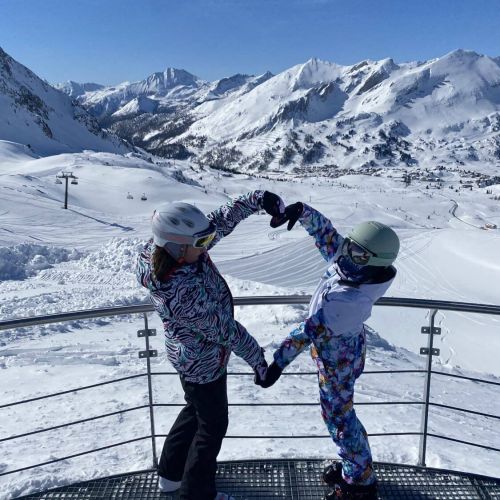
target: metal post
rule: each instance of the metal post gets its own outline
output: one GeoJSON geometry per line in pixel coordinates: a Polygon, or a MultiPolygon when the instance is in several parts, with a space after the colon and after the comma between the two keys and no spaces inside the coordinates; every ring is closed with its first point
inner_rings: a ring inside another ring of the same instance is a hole
{"type": "Polygon", "coordinates": [[[422,327],[422,333],[428,333],[428,339],[427,348],[421,348],[419,353],[427,355],[427,367],[424,386],[424,404],[421,419],[421,431],[419,455],[419,460],[418,465],[424,467],[426,466],[426,454],[427,440],[428,426],[429,406],[431,381],[432,359],[432,355],[439,355],[439,349],[435,349],[433,346],[433,342],[434,334],[440,334],[440,328],[435,328],[434,324],[436,314],[439,310],[435,309],[431,309],[429,327],[422,327]]]}
{"type": "Polygon", "coordinates": [[[74,176],[72,172],[61,172],[60,174],[56,175],[56,183],[61,183],[57,180],[64,178],[65,180],[65,192],[64,209],[67,209],[68,205],[68,181],[71,177],[72,181],[72,184],[78,184],[77,179],[79,179],[75,176],[74,176]]]}
{"type": "Polygon", "coordinates": [[[68,195],[68,176],[65,176],[65,198],[64,209],[67,209],[68,195]]]}
{"type": "Polygon", "coordinates": [[[158,463],[156,447],[155,436],[155,428],[154,415],[153,398],[152,385],[151,368],[150,357],[156,356],[156,351],[150,350],[149,337],[151,333],[155,336],[156,331],[149,330],[148,325],[148,320],[147,315],[148,314],[144,313],[145,330],[144,334],[146,346],[146,351],[147,355],[141,356],[141,352],[139,357],[145,357],[147,365],[148,394],[149,398],[150,421],[151,431],[152,446],[153,462],[153,467],[158,469],[158,463]]]}

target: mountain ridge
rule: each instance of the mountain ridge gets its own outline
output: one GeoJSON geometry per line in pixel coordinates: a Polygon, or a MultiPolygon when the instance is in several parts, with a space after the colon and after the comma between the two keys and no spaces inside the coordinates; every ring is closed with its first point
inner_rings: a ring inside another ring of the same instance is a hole
{"type": "Polygon", "coordinates": [[[30,70],[15,60],[0,48],[0,139],[27,145],[35,154],[44,155],[81,151],[87,149],[123,153],[132,150],[121,139],[101,129],[96,119],[66,94],[46,83],[30,70]]]}
{"type": "Polygon", "coordinates": [[[500,58],[486,56],[470,50],[459,49],[429,60],[398,63],[389,58],[373,61],[368,59],[352,65],[340,65],[314,57],[274,75],[269,72],[256,76],[239,73],[210,83],[185,70],[167,67],[163,72],[153,73],[143,80],[85,91],[85,84],[66,85],[66,92],[86,91],[75,98],[101,125],[122,138],[150,152],[167,158],[192,160],[201,165],[252,173],[275,170],[299,173],[315,169],[376,169],[381,167],[427,165],[432,169],[447,163],[450,167],[480,161],[497,167],[500,157],[500,58]]]}

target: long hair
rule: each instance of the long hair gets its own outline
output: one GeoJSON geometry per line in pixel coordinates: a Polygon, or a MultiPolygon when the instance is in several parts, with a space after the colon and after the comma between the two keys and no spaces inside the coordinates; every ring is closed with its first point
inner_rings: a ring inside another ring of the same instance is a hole
{"type": "Polygon", "coordinates": [[[152,266],[153,274],[156,279],[160,281],[166,281],[170,273],[178,267],[178,262],[162,247],[156,245],[152,255],[152,266]]]}

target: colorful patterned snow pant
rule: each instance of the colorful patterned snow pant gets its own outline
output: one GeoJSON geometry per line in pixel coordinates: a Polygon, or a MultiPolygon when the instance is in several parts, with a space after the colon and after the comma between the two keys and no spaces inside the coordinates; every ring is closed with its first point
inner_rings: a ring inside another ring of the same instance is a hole
{"type": "Polygon", "coordinates": [[[315,347],[312,348],[312,355],[318,365],[319,371],[318,376],[322,416],[331,435],[338,448],[338,452],[343,462],[343,474],[346,481],[352,483],[370,484],[375,481],[372,465],[372,458],[366,431],[357,417],[353,407],[354,382],[364,370],[365,350],[365,334],[352,338],[345,339],[341,337],[330,339],[327,359],[320,358],[315,347]]]}

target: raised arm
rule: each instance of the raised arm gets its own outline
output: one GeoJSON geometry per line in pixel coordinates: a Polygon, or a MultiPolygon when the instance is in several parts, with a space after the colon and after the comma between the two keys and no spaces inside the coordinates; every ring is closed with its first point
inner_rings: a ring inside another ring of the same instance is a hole
{"type": "Polygon", "coordinates": [[[303,210],[301,215],[298,220],[311,236],[315,237],[315,244],[326,261],[330,261],[337,251],[343,240],[342,236],[340,236],[330,220],[318,211],[306,204],[303,204],[303,210]]]}
{"type": "Polygon", "coordinates": [[[343,239],[337,232],[330,220],[318,211],[308,205],[301,202],[297,202],[286,207],[282,216],[278,218],[273,218],[271,222],[271,227],[278,227],[288,222],[287,229],[289,232],[298,220],[307,231],[309,234],[315,238],[315,244],[326,261],[330,261],[342,243],[343,239]]]}
{"type": "Polygon", "coordinates": [[[273,216],[283,212],[284,210],[284,205],[280,197],[268,191],[256,190],[234,199],[212,212],[207,214],[207,218],[216,225],[216,236],[209,247],[213,247],[220,239],[228,235],[232,232],[239,222],[262,209],[266,210],[267,213],[273,216]]]}

